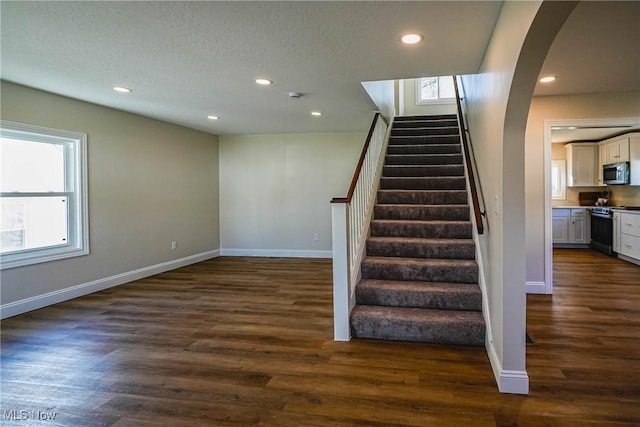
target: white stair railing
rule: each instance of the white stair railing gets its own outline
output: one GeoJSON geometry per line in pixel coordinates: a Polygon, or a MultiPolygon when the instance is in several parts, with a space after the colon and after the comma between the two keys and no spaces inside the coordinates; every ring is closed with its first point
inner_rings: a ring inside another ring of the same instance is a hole
{"type": "Polygon", "coordinates": [[[373,120],[346,197],[342,198],[335,198],[331,201],[332,213],[333,287],[334,323],[334,341],[349,341],[351,337],[349,315],[355,303],[354,291],[355,285],[360,278],[360,266],[364,253],[369,224],[375,203],[378,183],[383,167],[390,126],[377,112],[373,120]]]}

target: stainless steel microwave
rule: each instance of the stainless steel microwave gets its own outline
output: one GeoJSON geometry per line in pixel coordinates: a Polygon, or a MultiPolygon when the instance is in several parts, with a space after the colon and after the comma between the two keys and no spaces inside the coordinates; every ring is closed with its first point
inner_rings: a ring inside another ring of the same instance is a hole
{"type": "Polygon", "coordinates": [[[618,162],[620,163],[615,163],[603,165],[603,180],[605,184],[610,185],[618,185],[629,184],[630,180],[630,166],[629,162],[618,162]]]}

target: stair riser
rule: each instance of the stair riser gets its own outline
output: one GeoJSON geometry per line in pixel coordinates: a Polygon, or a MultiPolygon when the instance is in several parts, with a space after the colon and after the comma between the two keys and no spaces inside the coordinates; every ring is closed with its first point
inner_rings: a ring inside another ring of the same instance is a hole
{"type": "Polygon", "coordinates": [[[482,298],[481,293],[477,292],[458,293],[407,291],[403,290],[397,291],[391,288],[387,289],[380,289],[360,288],[356,287],[356,303],[362,305],[373,305],[397,307],[408,307],[429,309],[465,311],[482,311],[482,298]]]}
{"type": "Polygon", "coordinates": [[[378,237],[401,237],[434,238],[465,239],[472,238],[472,228],[470,222],[443,224],[429,224],[405,222],[398,222],[390,223],[385,221],[373,220],[370,227],[371,236],[378,237]]]}
{"type": "Polygon", "coordinates": [[[469,206],[422,206],[418,205],[414,206],[406,205],[399,206],[387,205],[376,205],[374,208],[374,219],[414,220],[421,220],[425,221],[432,220],[443,220],[468,221],[470,215],[469,210],[469,206]]]}
{"type": "Polygon", "coordinates": [[[460,139],[459,135],[433,135],[431,136],[402,136],[404,137],[396,136],[391,136],[389,140],[389,146],[398,145],[407,145],[416,144],[420,145],[425,144],[460,144],[460,139]]]}
{"type": "Polygon", "coordinates": [[[404,257],[419,258],[442,259],[462,259],[471,260],[475,259],[475,247],[473,242],[464,242],[453,244],[444,244],[434,243],[428,245],[404,242],[381,242],[368,240],[366,245],[367,255],[371,256],[388,257],[404,257]]]}
{"type": "Polygon", "coordinates": [[[427,205],[450,204],[467,204],[468,197],[466,191],[457,190],[452,192],[442,191],[424,192],[426,191],[406,191],[402,192],[388,191],[379,191],[377,198],[379,204],[418,204],[427,205]]]}
{"type": "Polygon", "coordinates": [[[429,176],[464,176],[464,167],[461,165],[441,165],[419,166],[411,166],[404,165],[400,166],[383,166],[383,177],[406,176],[426,177],[429,176]]]}
{"type": "Polygon", "coordinates": [[[466,181],[464,177],[432,177],[422,178],[416,177],[412,178],[403,177],[399,178],[389,177],[382,177],[380,181],[380,189],[395,189],[418,190],[464,190],[466,187],[466,181]]]}
{"type": "Polygon", "coordinates": [[[408,120],[404,121],[394,121],[393,125],[393,129],[410,128],[442,127],[457,127],[458,125],[457,119],[453,119],[445,120],[447,119],[431,120],[420,120],[416,119],[411,121],[408,120]]]}
{"type": "Polygon", "coordinates": [[[442,127],[413,128],[399,128],[401,129],[395,128],[391,129],[391,136],[417,136],[440,135],[458,135],[459,131],[458,126],[444,126],[442,127]]]}
{"type": "Polygon", "coordinates": [[[426,144],[422,145],[415,144],[411,145],[390,145],[387,150],[387,154],[457,154],[461,153],[461,148],[459,144],[426,144]]]}
{"type": "Polygon", "coordinates": [[[417,155],[387,155],[385,158],[385,165],[441,165],[445,164],[452,165],[452,164],[461,165],[463,160],[461,154],[441,154],[423,155],[419,154],[417,155]]]}
{"type": "Polygon", "coordinates": [[[380,321],[359,322],[355,320],[352,321],[352,336],[358,338],[363,338],[408,341],[423,342],[454,345],[471,345],[480,346],[484,345],[485,327],[481,324],[473,324],[463,325],[444,323],[438,323],[425,325],[399,321],[393,321],[388,319],[384,319],[380,321]]]}
{"type": "Polygon", "coordinates": [[[399,122],[412,121],[423,121],[428,120],[426,121],[443,120],[457,120],[457,114],[440,114],[438,115],[427,115],[429,116],[421,115],[403,116],[399,116],[394,118],[394,124],[399,122]]]}
{"type": "Polygon", "coordinates": [[[478,271],[477,266],[445,266],[401,265],[394,264],[374,263],[364,260],[361,266],[362,279],[393,280],[416,281],[447,282],[450,283],[477,283],[478,275],[478,271]]]}

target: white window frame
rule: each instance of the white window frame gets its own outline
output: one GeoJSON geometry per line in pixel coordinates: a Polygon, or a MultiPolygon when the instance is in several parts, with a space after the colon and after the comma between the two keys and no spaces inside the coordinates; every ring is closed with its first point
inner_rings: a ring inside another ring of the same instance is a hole
{"type": "Polygon", "coordinates": [[[415,101],[416,105],[422,105],[445,104],[455,104],[455,97],[446,98],[430,99],[421,99],[421,80],[425,78],[438,78],[444,77],[453,78],[453,76],[434,76],[430,77],[415,78],[415,101]]]}
{"type": "Polygon", "coordinates": [[[552,168],[551,172],[552,182],[551,188],[552,190],[552,200],[566,200],[566,160],[552,160],[552,168]],[[556,182],[553,182],[553,169],[557,169],[558,171],[556,175],[556,182]],[[558,190],[557,192],[553,192],[554,185],[558,190]]]}
{"type": "Polygon", "coordinates": [[[38,126],[4,120],[0,120],[0,134],[10,138],[65,145],[65,188],[63,192],[44,192],[40,193],[14,192],[0,193],[0,197],[21,197],[58,196],[67,197],[68,209],[67,207],[68,235],[66,244],[42,248],[28,249],[0,254],[0,266],[1,270],[85,255],[89,254],[88,188],[87,181],[87,134],[38,126]]]}

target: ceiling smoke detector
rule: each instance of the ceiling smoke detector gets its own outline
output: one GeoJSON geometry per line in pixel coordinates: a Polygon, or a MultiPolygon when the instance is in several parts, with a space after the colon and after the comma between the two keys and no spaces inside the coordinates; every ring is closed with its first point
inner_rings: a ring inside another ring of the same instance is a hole
{"type": "Polygon", "coordinates": [[[298,99],[302,97],[303,95],[303,94],[296,92],[289,92],[288,95],[289,98],[294,99],[298,99]]]}

